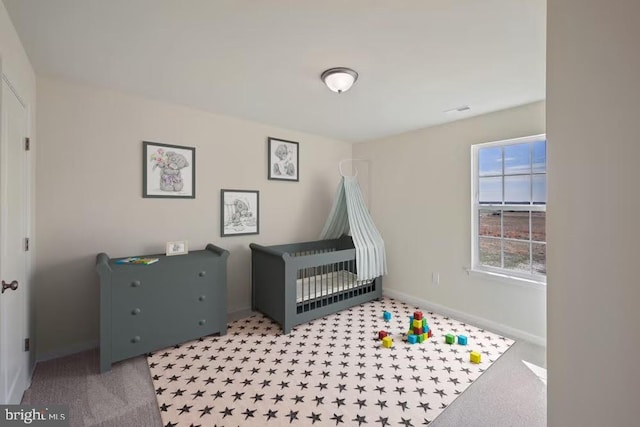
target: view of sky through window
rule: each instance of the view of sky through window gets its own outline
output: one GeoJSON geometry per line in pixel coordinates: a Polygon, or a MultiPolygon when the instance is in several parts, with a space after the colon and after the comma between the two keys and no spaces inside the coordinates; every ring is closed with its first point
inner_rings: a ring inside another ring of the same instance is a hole
{"type": "Polygon", "coordinates": [[[542,140],[529,143],[524,143],[502,146],[481,148],[478,153],[478,167],[479,203],[500,204],[504,203],[509,204],[546,204],[546,141],[542,140]]]}

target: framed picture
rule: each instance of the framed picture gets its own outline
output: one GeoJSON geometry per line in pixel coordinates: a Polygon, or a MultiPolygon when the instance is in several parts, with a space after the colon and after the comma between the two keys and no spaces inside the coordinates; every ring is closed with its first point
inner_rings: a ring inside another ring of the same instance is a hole
{"type": "Polygon", "coordinates": [[[270,137],[268,139],[268,179],[272,180],[295,181],[299,181],[299,143],[270,137]]]}
{"type": "Polygon", "coordinates": [[[188,253],[188,241],[177,241],[173,242],[166,242],[166,256],[183,255],[188,253]]]}
{"type": "Polygon", "coordinates": [[[195,198],[195,148],[143,141],[143,198],[195,198]]]}
{"type": "Polygon", "coordinates": [[[259,192],[247,190],[231,190],[221,189],[221,237],[241,235],[259,234],[259,192]]]}

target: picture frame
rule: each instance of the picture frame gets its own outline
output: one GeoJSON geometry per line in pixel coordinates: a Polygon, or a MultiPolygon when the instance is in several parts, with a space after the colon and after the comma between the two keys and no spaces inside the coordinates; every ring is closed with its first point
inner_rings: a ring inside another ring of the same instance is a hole
{"type": "Polygon", "coordinates": [[[272,137],[268,137],[268,180],[290,181],[299,182],[299,143],[297,142],[272,137]]]}
{"type": "Polygon", "coordinates": [[[190,147],[159,143],[147,141],[143,141],[143,198],[195,198],[196,183],[195,178],[196,155],[195,147],[190,147]]]}
{"type": "Polygon", "coordinates": [[[171,242],[166,242],[166,256],[183,255],[188,254],[188,241],[175,241],[171,242]]]}
{"type": "Polygon", "coordinates": [[[259,191],[249,190],[239,190],[221,189],[221,197],[220,232],[222,237],[259,234],[259,191]]]}

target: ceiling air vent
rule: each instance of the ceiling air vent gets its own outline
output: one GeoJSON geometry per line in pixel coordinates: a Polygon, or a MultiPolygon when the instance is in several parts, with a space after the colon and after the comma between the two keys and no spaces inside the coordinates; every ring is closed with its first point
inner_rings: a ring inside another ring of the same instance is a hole
{"type": "Polygon", "coordinates": [[[451,113],[463,112],[471,110],[471,107],[468,105],[461,105],[463,106],[458,106],[458,107],[443,111],[443,112],[448,114],[451,113]]]}

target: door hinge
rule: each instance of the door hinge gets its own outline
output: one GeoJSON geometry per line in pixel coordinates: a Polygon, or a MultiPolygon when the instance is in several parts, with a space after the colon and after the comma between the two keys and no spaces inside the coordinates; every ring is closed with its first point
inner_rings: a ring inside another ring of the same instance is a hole
{"type": "Polygon", "coordinates": [[[29,238],[25,238],[25,251],[29,251],[30,249],[30,240],[29,238]]]}
{"type": "Polygon", "coordinates": [[[26,137],[25,140],[25,151],[30,151],[30,138],[26,137]]]}
{"type": "Polygon", "coordinates": [[[25,352],[30,351],[30,340],[29,338],[25,338],[24,343],[24,350],[25,352]]]}

